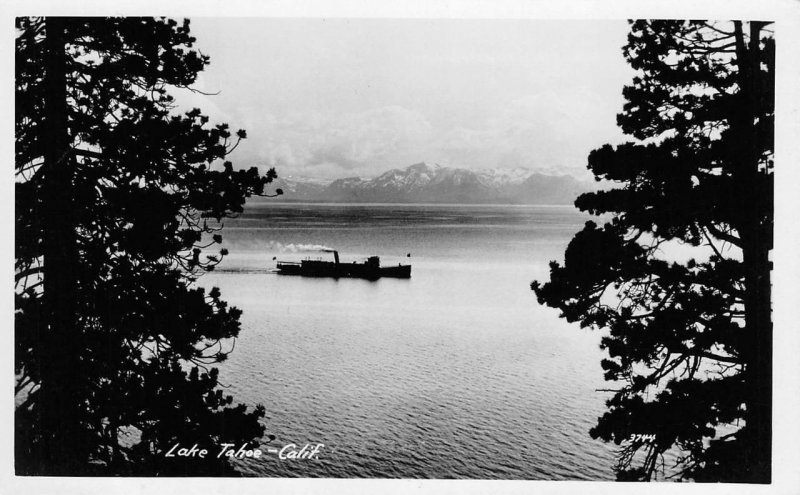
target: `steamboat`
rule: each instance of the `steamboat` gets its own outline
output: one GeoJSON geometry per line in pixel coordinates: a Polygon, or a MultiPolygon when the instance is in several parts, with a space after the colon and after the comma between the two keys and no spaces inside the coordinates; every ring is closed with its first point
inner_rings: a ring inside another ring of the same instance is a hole
{"type": "Polygon", "coordinates": [[[314,260],[308,259],[296,262],[277,261],[277,269],[279,274],[304,276],[308,277],[361,278],[374,280],[382,277],[401,278],[411,278],[411,266],[399,264],[395,266],[381,266],[379,256],[368,257],[364,262],[341,262],[338,251],[332,250],[334,261],[314,260]]]}

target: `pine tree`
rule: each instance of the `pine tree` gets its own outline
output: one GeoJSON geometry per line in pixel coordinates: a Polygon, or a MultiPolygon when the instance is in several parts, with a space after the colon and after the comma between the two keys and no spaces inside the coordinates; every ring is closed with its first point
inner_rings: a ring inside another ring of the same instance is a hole
{"type": "Polygon", "coordinates": [[[264,187],[276,177],[274,169],[262,176],[256,168],[237,170],[224,158],[247,136],[243,130],[233,133],[226,124],[211,125],[198,108],[180,114],[169,89],[190,87],[210,59],[194,50],[188,20],[141,18],[17,18],[16,64],[15,265],[16,460],[17,474],[231,474],[231,466],[217,460],[188,462],[164,459],[163,454],[175,443],[255,442],[264,434],[264,406],[248,409],[217,388],[217,369],[207,367],[224,359],[240,329],[240,310],[227,305],[216,288],[207,292],[193,285],[199,275],[215,267],[225,255],[220,229],[225,218],[240,213],[247,197],[264,194],[264,187]]]}
{"type": "Polygon", "coordinates": [[[619,480],[649,480],[657,475],[667,452],[677,454],[677,463],[664,474],[701,481],[770,482],[771,463],[772,341],[770,282],[773,212],[774,40],[766,22],[664,21],[633,21],[624,54],[637,75],[623,91],[626,102],[617,124],[635,140],[615,147],[607,145],[589,154],[588,166],[598,180],[613,181],[618,187],[579,196],[575,204],[580,210],[609,219],[602,227],[592,221],[568,243],[563,263],[552,262],[549,282],[531,284],[540,302],[559,309],[567,320],[607,332],[600,345],[609,355],[602,363],[606,378],[619,386],[590,435],[623,445],[616,469],[619,480]]]}

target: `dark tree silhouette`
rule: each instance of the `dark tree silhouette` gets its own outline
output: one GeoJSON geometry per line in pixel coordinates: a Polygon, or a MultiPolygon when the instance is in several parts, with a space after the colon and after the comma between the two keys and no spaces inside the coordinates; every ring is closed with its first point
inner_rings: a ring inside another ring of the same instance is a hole
{"type": "Polygon", "coordinates": [[[600,346],[609,353],[602,363],[606,378],[619,387],[607,403],[608,409],[590,433],[592,437],[623,444],[616,468],[619,480],[648,480],[661,475],[704,481],[769,482],[771,470],[772,339],[769,252],[772,246],[773,205],[774,41],[767,22],[634,21],[623,53],[637,75],[624,90],[626,102],[617,124],[637,141],[614,147],[607,145],[590,153],[588,165],[598,180],[613,181],[622,187],[581,195],[576,201],[577,208],[609,220],[602,226],[589,221],[567,246],[563,264],[552,262],[549,282],[531,284],[540,302],[559,309],[567,320],[607,331],[600,346]],[[664,468],[672,454],[676,465],[664,468]]]}
{"type": "Polygon", "coordinates": [[[226,253],[220,248],[222,220],[241,211],[247,196],[264,194],[264,187],[276,177],[273,169],[261,176],[256,168],[236,170],[224,159],[246,134],[240,130],[233,135],[226,124],[211,126],[198,109],[178,114],[168,88],[189,86],[210,60],[194,50],[188,21],[145,18],[18,18],[16,48],[15,274],[16,462],[17,474],[232,474],[231,466],[217,459],[181,461],[162,456],[174,443],[214,445],[255,441],[263,435],[264,406],[249,410],[218,390],[217,370],[206,366],[225,359],[240,328],[239,309],[227,306],[216,288],[207,292],[192,285],[198,275],[215,267],[226,253]]]}

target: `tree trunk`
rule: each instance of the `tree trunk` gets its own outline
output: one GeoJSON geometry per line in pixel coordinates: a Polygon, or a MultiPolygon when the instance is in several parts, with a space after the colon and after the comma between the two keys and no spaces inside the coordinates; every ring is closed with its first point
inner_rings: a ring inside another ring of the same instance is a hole
{"type": "Polygon", "coordinates": [[[742,243],[745,278],[745,322],[749,345],[747,349],[745,375],[748,385],[746,424],[749,431],[747,451],[749,481],[759,483],[771,483],[772,435],[772,350],[771,291],[769,253],[772,244],[771,231],[766,224],[772,221],[771,202],[767,195],[772,193],[772,189],[766,186],[764,172],[759,171],[761,145],[755,128],[755,118],[760,115],[759,100],[761,92],[760,22],[750,22],[749,44],[745,46],[741,22],[736,22],[737,51],[741,101],[740,118],[731,124],[737,126],[736,133],[739,137],[741,162],[737,171],[743,207],[741,225],[737,227],[742,243]]]}
{"type": "Polygon", "coordinates": [[[40,404],[41,418],[42,469],[44,473],[58,475],[78,474],[77,470],[82,463],[81,453],[85,448],[81,433],[82,427],[81,397],[87,387],[80,382],[80,341],[77,323],[77,247],[72,205],[73,163],[68,125],[65,36],[65,20],[61,18],[47,18],[45,25],[44,81],[46,92],[44,99],[43,137],[47,145],[45,149],[41,192],[44,307],[42,340],[40,404]]]}

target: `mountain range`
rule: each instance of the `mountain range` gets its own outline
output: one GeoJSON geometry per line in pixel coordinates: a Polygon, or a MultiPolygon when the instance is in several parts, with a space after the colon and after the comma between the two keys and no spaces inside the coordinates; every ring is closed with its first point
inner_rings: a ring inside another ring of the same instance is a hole
{"type": "Polygon", "coordinates": [[[578,195],[592,189],[592,185],[568,175],[549,175],[523,168],[472,170],[427,164],[423,162],[401,169],[393,169],[373,178],[352,177],[333,180],[312,179],[297,177],[278,178],[274,187],[283,189],[283,199],[291,201],[301,201],[401,203],[473,203],[522,204],[572,204],[578,195]]]}

